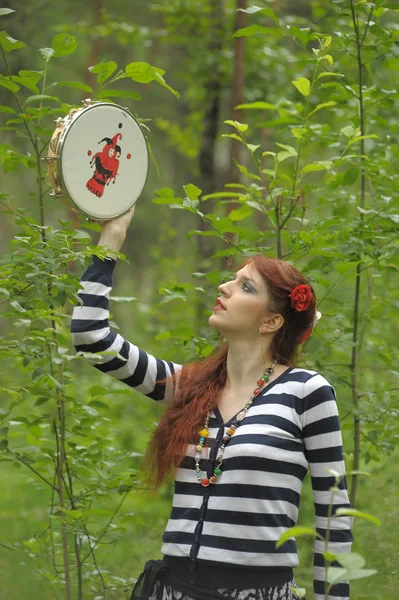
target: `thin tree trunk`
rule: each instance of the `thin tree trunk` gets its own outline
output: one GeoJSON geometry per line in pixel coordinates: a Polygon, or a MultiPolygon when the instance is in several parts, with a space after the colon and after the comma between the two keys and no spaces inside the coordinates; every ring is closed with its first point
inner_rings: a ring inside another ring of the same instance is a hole
{"type": "MultiPolygon", "coordinates": [[[[361,264],[361,250],[358,251],[357,262],[353,319],[352,349],[351,366],[350,364],[351,376],[352,399],[355,410],[354,413],[354,428],[353,433],[354,439],[353,462],[353,469],[355,472],[352,478],[350,494],[350,500],[353,507],[355,505],[358,480],[358,476],[356,472],[359,470],[360,462],[360,438],[361,432],[359,410],[358,377],[358,369],[360,358],[360,343],[359,336],[361,276],[362,275],[361,264]]],[[[363,74],[362,51],[362,43],[367,32],[368,26],[373,10],[371,10],[365,32],[362,40],[360,39],[359,22],[354,6],[353,0],[351,0],[351,11],[356,40],[357,63],[358,69],[358,82],[359,94],[358,99],[359,113],[360,135],[364,137],[365,133],[364,104],[363,99],[363,74]]],[[[361,209],[365,209],[366,191],[366,182],[365,159],[363,158],[365,154],[365,146],[364,139],[361,139],[360,144],[361,165],[360,194],[360,205],[361,209]]],[[[359,218],[362,225],[364,218],[364,214],[362,211],[359,218]]]]}
{"type": "MultiPolygon", "coordinates": [[[[244,102],[245,70],[245,37],[234,38],[234,52],[233,75],[230,108],[230,115],[229,119],[239,122],[242,117],[235,107],[244,102]]],[[[233,182],[237,176],[238,171],[235,165],[235,161],[241,164],[242,144],[238,141],[231,138],[230,157],[229,182],[233,182]]],[[[246,26],[246,14],[239,9],[246,9],[247,0],[237,0],[236,11],[236,18],[234,32],[246,26]]]]}

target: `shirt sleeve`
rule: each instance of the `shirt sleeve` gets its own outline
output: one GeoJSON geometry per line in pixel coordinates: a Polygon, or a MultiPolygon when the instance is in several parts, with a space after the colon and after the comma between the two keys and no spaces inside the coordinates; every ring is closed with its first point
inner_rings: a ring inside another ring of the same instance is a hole
{"type": "MultiPolygon", "coordinates": [[[[353,517],[335,515],[336,509],[350,507],[347,489],[341,430],[334,388],[321,375],[316,374],[305,383],[305,399],[304,412],[302,416],[305,451],[308,462],[311,477],[316,520],[316,530],[323,538],[328,540],[327,551],[335,553],[350,552],[353,539],[351,532],[353,517]],[[336,472],[341,478],[337,491],[331,493],[330,488],[335,487],[335,477],[329,470],[336,472]],[[330,523],[328,524],[329,505],[332,504],[330,523]]],[[[323,554],[325,547],[324,542],[316,537],[314,555],[314,600],[325,600],[325,566],[323,554]]],[[[349,583],[345,582],[334,585],[328,594],[328,600],[349,600],[349,583]]],[[[331,566],[341,566],[335,562],[331,566]]]]}
{"type": "Polygon", "coordinates": [[[173,396],[173,384],[170,380],[165,384],[160,382],[180,371],[181,365],[156,358],[125,339],[121,335],[110,328],[109,321],[109,309],[110,295],[112,288],[112,276],[117,261],[111,259],[101,260],[97,257],[93,257],[92,263],[85,272],[81,279],[82,288],[78,295],[82,303],[73,310],[71,325],[72,341],[77,351],[96,355],[95,368],[102,372],[110,375],[152,399],[170,401],[173,396]]]}

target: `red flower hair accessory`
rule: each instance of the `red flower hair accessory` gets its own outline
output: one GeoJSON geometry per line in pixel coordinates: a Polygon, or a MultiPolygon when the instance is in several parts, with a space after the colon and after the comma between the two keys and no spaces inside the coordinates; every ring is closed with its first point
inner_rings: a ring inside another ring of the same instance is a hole
{"type": "Polygon", "coordinates": [[[313,296],[311,289],[308,284],[303,284],[295,287],[288,296],[291,298],[291,307],[298,312],[302,312],[307,310],[311,303],[313,296]]]}

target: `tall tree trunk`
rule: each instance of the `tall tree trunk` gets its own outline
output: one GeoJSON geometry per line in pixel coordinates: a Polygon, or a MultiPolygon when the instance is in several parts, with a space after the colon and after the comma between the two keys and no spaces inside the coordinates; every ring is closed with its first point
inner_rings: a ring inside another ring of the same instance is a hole
{"type": "MultiPolygon", "coordinates": [[[[210,27],[210,41],[208,49],[208,54],[211,60],[211,65],[209,69],[209,79],[205,82],[206,98],[206,104],[199,156],[199,185],[205,195],[215,192],[216,188],[215,147],[219,124],[220,103],[222,88],[221,55],[223,50],[224,30],[224,0],[211,0],[210,27]]],[[[215,250],[214,238],[198,236],[198,253],[200,257],[201,268],[208,269],[211,265],[211,257],[215,250]]],[[[203,303],[199,302],[197,314],[199,323],[205,307],[203,303]]],[[[203,231],[208,228],[201,218],[197,228],[203,231]]],[[[207,201],[207,212],[212,212],[211,201],[207,201]]]]}
{"type": "MultiPolygon", "coordinates": [[[[102,39],[99,37],[91,37],[91,44],[88,59],[88,67],[96,64],[99,62],[102,48],[102,39]]],[[[93,14],[93,28],[103,24],[104,20],[105,0],[92,0],[93,14]]],[[[87,70],[86,71],[84,77],[84,82],[88,85],[92,87],[95,85],[96,79],[94,74],[87,70]]]]}

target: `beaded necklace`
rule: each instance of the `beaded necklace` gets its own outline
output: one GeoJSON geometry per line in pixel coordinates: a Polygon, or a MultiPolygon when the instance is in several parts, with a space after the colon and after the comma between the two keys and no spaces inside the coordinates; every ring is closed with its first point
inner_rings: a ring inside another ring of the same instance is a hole
{"type": "Polygon", "coordinates": [[[222,441],[222,445],[219,450],[213,470],[211,478],[203,478],[199,464],[202,457],[202,451],[206,442],[206,439],[209,435],[209,423],[212,411],[208,411],[205,420],[204,427],[199,433],[199,441],[196,447],[195,463],[197,480],[203,487],[207,487],[211,484],[215,484],[221,475],[222,471],[221,466],[223,462],[223,456],[225,448],[231,438],[234,434],[239,424],[245,417],[255,398],[260,392],[263,387],[269,380],[270,376],[274,371],[277,361],[275,358],[270,366],[266,368],[264,375],[257,381],[257,385],[250,398],[243,408],[236,416],[235,421],[226,431],[222,441]]]}

